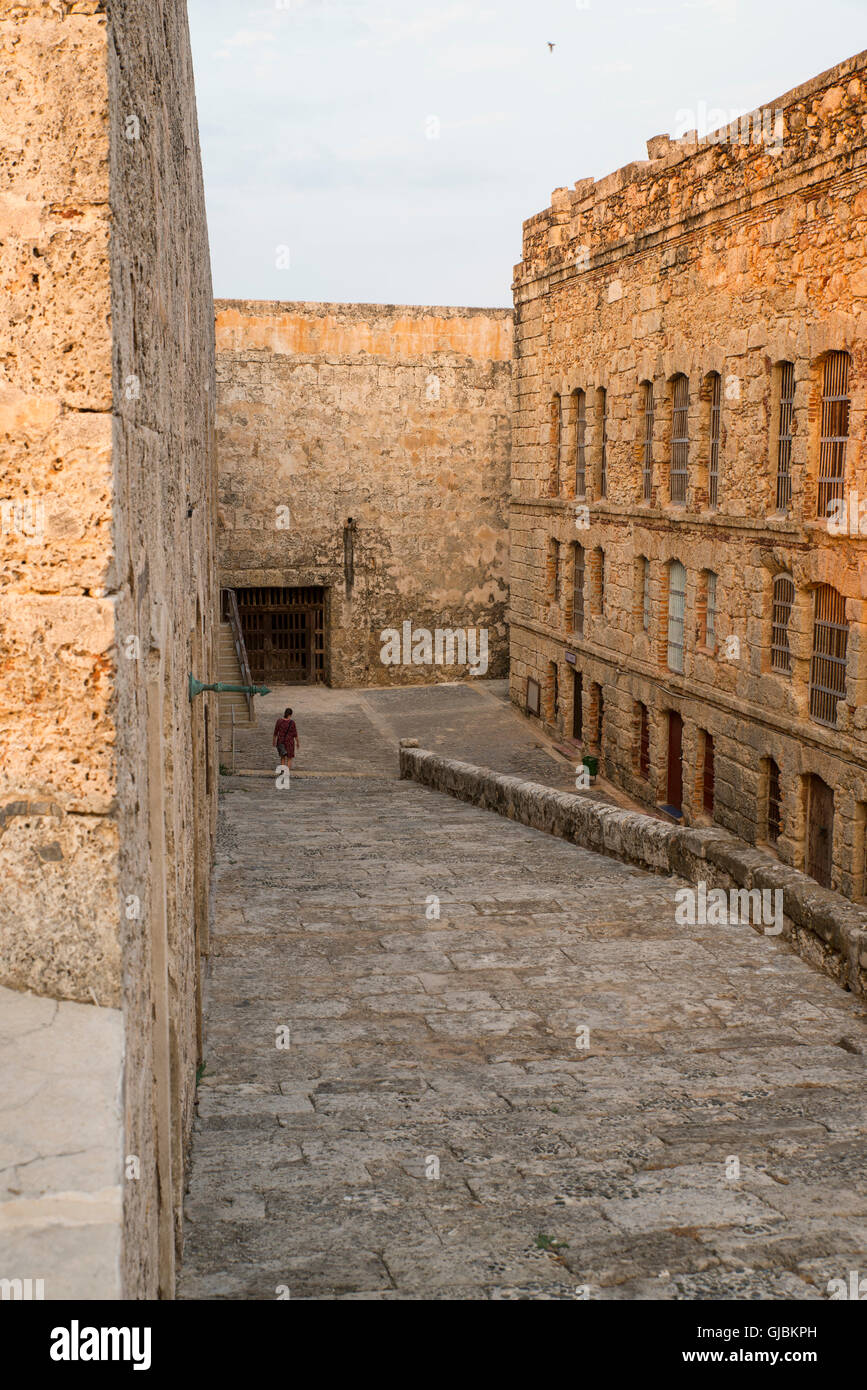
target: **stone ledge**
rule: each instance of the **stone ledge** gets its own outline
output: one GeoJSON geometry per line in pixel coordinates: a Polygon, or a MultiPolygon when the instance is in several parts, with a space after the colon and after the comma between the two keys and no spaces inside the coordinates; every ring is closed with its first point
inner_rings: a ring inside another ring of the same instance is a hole
{"type": "Polygon", "coordinates": [[[399,749],[400,777],[412,780],[518,822],[655,873],[676,876],[694,885],[704,881],[709,888],[781,890],[783,897],[783,936],[803,958],[853,992],[867,996],[867,912],[766,852],[753,847],[722,828],[680,828],[636,812],[631,812],[404,745],[399,749]]]}

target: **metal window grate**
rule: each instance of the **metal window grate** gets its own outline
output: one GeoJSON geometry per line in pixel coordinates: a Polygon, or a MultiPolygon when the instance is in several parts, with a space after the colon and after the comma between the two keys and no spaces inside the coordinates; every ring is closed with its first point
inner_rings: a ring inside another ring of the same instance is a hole
{"type": "Polygon", "coordinates": [[[784,361],[779,368],[780,396],[777,455],[776,506],[778,511],[786,511],[791,501],[792,493],[791,463],[794,413],[794,363],[784,361]]]}
{"type": "Polygon", "coordinates": [[[607,497],[608,480],[607,475],[607,392],[604,388],[600,388],[598,394],[598,402],[600,414],[600,442],[601,446],[600,459],[600,496],[603,498],[607,497]]]}
{"type": "Polygon", "coordinates": [[[845,693],[848,626],[845,616],[845,601],[843,595],[826,584],[815,591],[813,643],[810,676],[810,716],[817,721],[832,727],[836,726],[837,702],[845,693]]]}
{"type": "Polygon", "coordinates": [[[789,574],[780,574],[775,578],[773,586],[771,648],[771,666],[774,671],[791,672],[791,654],[789,640],[789,624],[795,596],[795,585],[789,574]]]}
{"type": "Polygon", "coordinates": [[[717,575],[713,572],[708,572],[706,578],[705,642],[705,646],[713,652],[716,648],[716,636],[715,629],[716,609],[717,575]]]}
{"type": "Polygon", "coordinates": [[[644,437],[643,460],[643,501],[649,504],[652,499],[652,478],[654,423],[654,398],[652,382],[646,382],[644,386],[644,437]]]}
{"type": "Polygon", "coordinates": [[[721,376],[717,373],[711,373],[711,396],[709,430],[708,495],[709,506],[714,507],[718,506],[719,490],[719,466],[721,423],[721,376]]]}
{"type": "Polygon", "coordinates": [[[576,543],[574,547],[573,582],[573,631],[579,636],[583,636],[584,630],[585,551],[581,545],[576,543]]]}
{"type": "Polygon", "coordinates": [[[604,698],[601,686],[596,685],[596,690],[597,694],[596,709],[596,746],[601,751],[603,746],[604,730],[604,698]]]}
{"type": "Polygon", "coordinates": [[[688,432],[689,384],[687,376],[681,374],[674,378],[673,396],[670,478],[670,500],[675,503],[686,503],[687,492],[689,439],[688,432]]]}
{"type": "Polygon", "coordinates": [[[844,497],[846,451],[848,438],[850,402],[848,394],[849,356],[848,352],[832,352],[825,361],[822,404],[818,490],[818,515],[823,518],[827,516],[830,503],[844,497]]]}
{"type": "Polygon", "coordinates": [[[685,609],[685,588],[686,572],[684,566],[678,561],[672,561],[669,567],[668,622],[668,646],[667,661],[669,669],[681,673],[684,668],[684,631],[685,609]]]}
{"type": "Polygon", "coordinates": [[[584,498],[586,494],[586,396],[584,390],[577,390],[576,395],[576,460],[575,493],[577,498],[584,498]]]}
{"type": "Polygon", "coordinates": [[[713,815],[714,805],[715,772],[714,761],[714,742],[713,737],[710,733],[704,732],[702,798],[703,809],[707,814],[713,815]]]}
{"type": "Polygon", "coordinates": [[[782,833],[782,815],[780,770],[774,759],[768,758],[767,764],[767,838],[769,842],[776,843],[782,833]]]}

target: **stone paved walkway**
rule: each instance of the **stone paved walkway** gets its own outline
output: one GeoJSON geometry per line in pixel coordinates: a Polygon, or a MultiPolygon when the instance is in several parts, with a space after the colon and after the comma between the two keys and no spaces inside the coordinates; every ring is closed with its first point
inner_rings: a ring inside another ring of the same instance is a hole
{"type": "Polygon", "coordinates": [[[776,941],[746,928],[678,927],[673,911],[676,886],[405,781],[334,777],[296,780],[281,792],[267,778],[224,778],[214,954],[207,1002],[206,1071],[200,1084],[187,1211],[182,1298],[274,1299],[281,1286],[295,1299],[574,1298],[579,1287],[602,1299],[826,1299],[828,1280],[867,1270],[867,1190],[864,1009],[776,941]],[[440,898],[440,920],[426,918],[427,895],[440,898]],[[576,1030],[587,1027],[590,1047],[576,1048],[576,1030]],[[289,1029],[289,1048],[276,1047],[279,1029],[289,1029]]]}
{"type": "Polygon", "coordinates": [[[236,733],[236,768],[269,770],[276,762],[271,744],[274,721],[287,705],[293,708],[302,742],[297,764],[298,772],[361,771],[393,777],[396,767],[395,747],[401,737],[417,737],[423,747],[561,789],[574,790],[575,773],[566,761],[552,754],[535,721],[519,714],[509,702],[507,681],[483,680],[425,686],[340,690],[322,686],[276,687],[268,697],[256,699],[257,728],[236,733]]]}

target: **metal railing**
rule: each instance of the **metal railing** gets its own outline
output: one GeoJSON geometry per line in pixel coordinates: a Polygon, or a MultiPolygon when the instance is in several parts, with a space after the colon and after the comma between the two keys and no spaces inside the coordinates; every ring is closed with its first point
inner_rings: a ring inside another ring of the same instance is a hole
{"type": "MultiPolygon", "coordinates": [[[[222,589],[221,594],[223,616],[229,622],[235,649],[242,675],[242,683],[246,685],[253,684],[247,653],[242,631],[236,594],[234,589],[222,589]]],[[[253,695],[247,692],[246,697],[249,717],[253,720],[253,695]]],[[[233,759],[234,757],[234,734],[233,736],[233,759]]]]}

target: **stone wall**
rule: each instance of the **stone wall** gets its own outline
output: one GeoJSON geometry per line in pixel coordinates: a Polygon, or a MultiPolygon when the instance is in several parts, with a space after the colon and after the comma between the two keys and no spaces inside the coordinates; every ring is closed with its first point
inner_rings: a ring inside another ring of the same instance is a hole
{"type": "Polygon", "coordinates": [[[752,848],[722,828],[680,828],[648,816],[450,759],[419,749],[401,747],[399,755],[401,776],[594,851],[635,865],[648,872],[675,875],[689,885],[704,885],[705,903],[714,890],[723,890],[735,909],[721,929],[744,930],[747,926],[784,938],[797,953],[852,992],[867,995],[867,913],[793,869],[782,869],[775,855],[752,848]],[[762,900],[731,899],[731,891],[769,895],[762,900]],[[776,916],[777,892],[782,912],[776,916]]]}
{"type": "MultiPolygon", "coordinates": [[[[0,926],[0,984],[123,1013],[116,1062],[124,1087],[114,1146],[116,1188],[123,1188],[125,1237],[118,1258],[107,1263],[103,1295],[171,1293],[197,1057],[199,955],[207,949],[208,889],[215,810],[213,722],[186,694],[189,670],[206,679],[212,668],[215,597],[214,358],[211,286],[186,11],[183,1],[0,4],[0,44],[10,115],[0,160],[5,221],[2,374],[0,378],[3,543],[0,581],[0,871],[8,885],[0,926]]],[[[83,1236],[75,1258],[85,1265],[83,1236]]]]}
{"type": "Polygon", "coordinates": [[[682,817],[687,824],[719,823],[750,843],[764,843],[784,864],[807,868],[821,851],[822,817],[808,821],[808,797],[818,807],[815,776],[834,791],[830,883],[849,897],[867,897],[867,652],[865,646],[867,523],[832,535],[819,482],[831,406],[822,407],[830,353],[848,353],[849,430],[843,490],[867,499],[867,458],[863,445],[867,396],[867,115],[864,53],[807,83],[709,140],[652,138],[646,160],[554,192],[551,206],[525,223],[523,261],[515,270],[516,346],[511,518],[511,681],[513,701],[527,709],[528,679],[541,687],[540,717],[550,730],[601,756],[602,770],[640,801],[670,804],[669,735],[677,739],[671,712],[683,718],[682,817]],[[815,604],[831,600],[824,585],[840,594],[848,633],[844,686],[833,718],[823,721],[811,711],[815,604]],[[686,567],[682,658],[669,651],[673,561],[686,567]],[[775,650],[774,584],[790,575],[795,595],[787,627],[788,657],[775,650]],[[790,432],[790,499],[776,492],[790,432]],[[774,763],[780,774],[779,823],[769,812],[774,763]],[[789,432],[782,404],[793,395],[789,432]],[[581,718],[574,720],[580,674],[581,718]]]}
{"type": "Polygon", "coordinates": [[[511,312],[503,310],[336,304],[217,301],[218,366],[219,562],[221,584],[230,587],[317,585],[326,589],[325,679],[338,686],[416,682],[465,676],[468,667],[455,664],[383,664],[381,631],[410,622],[414,629],[488,629],[488,675],[506,673],[507,528],[510,422],[511,312]]]}

